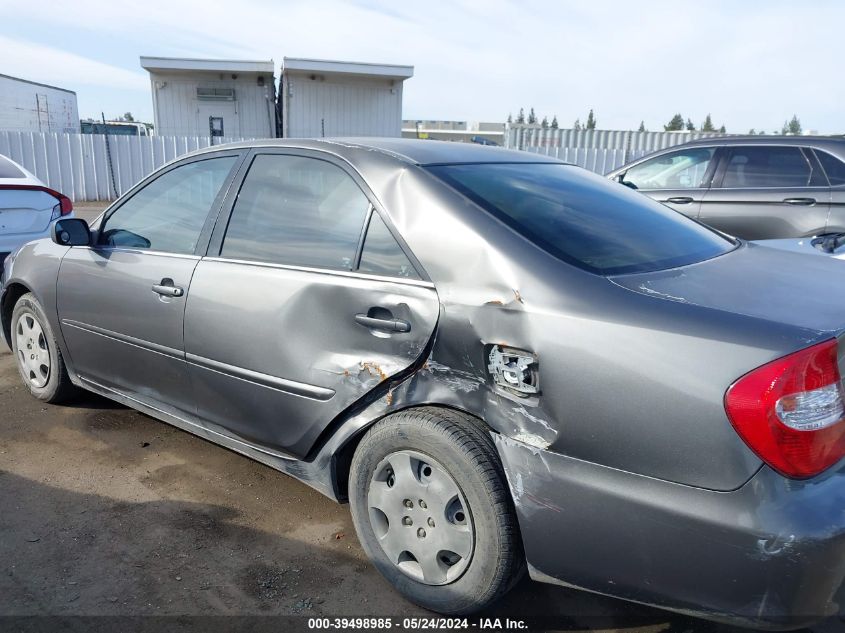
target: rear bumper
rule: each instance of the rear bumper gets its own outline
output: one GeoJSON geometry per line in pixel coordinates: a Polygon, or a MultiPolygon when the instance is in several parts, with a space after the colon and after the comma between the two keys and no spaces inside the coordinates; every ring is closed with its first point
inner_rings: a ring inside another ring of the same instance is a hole
{"type": "Polygon", "coordinates": [[[797,628],[838,612],[837,595],[845,575],[845,465],[805,482],[787,480],[765,467],[741,488],[730,492],[714,492],[653,479],[584,462],[496,436],[497,446],[504,464],[520,524],[531,576],[536,580],[563,584],[711,619],[767,628],[797,628]]]}

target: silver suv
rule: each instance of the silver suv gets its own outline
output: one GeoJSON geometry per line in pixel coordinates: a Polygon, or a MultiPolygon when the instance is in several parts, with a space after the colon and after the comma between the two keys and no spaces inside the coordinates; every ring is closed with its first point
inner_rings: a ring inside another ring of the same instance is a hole
{"type": "Polygon", "coordinates": [[[608,177],[639,191],[689,216],[731,235],[750,240],[812,236],[845,231],[845,137],[773,137],[743,136],[702,139],[667,149],[632,162],[610,173],[608,177]]]}

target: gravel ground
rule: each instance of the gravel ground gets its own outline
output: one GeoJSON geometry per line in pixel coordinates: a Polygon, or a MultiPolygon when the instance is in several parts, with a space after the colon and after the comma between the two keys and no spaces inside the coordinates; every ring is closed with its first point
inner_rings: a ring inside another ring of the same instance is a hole
{"type": "MultiPolygon", "coordinates": [[[[71,406],[49,406],[32,399],[21,383],[9,349],[0,341],[0,616],[202,616],[293,615],[328,617],[389,615],[395,617],[432,615],[401,599],[369,564],[356,540],[347,507],[336,505],[304,485],[262,465],[100,397],[86,394],[71,406]]],[[[582,592],[522,580],[488,617],[553,616],[556,628],[640,631],[735,631],[730,628],[582,592]]],[[[78,217],[93,218],[104,205],[75,205],[78,217]]],[[[813,630],[820,632],[839,630],[842,623],[829,621],[813,630]]],[[[49,624],[41,628],[58,628],[52,620],[33,620],[49,624]]],[[[191,619],[180,618],[181,631],[190,625],[191,619]]],[[[96,628],[89,622],[72,630],[96,628]]]]}

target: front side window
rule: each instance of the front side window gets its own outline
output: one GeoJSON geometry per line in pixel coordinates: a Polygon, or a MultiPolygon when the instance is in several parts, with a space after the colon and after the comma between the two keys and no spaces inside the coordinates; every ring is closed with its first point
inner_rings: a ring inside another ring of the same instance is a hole
{"type": "Polygon", "coordinates": [[[419,279],[417,272],[379,215],[374,211],[369,224],[363,247],[361,259],[358,270],[361,272],[385,276],[419,279]]]}
{"type": "Polygon", "coordinates": [[[201,232],[213,204],[238,157],[228,156],[192,162],[167,171],[135,194],[106,219],[100,233],[99,245],[136,248],[183,254],[194,253],[201,232]]]}
{"type": "Polygon", "coordinates": [[[715,152],[715,148],[689,148],[668,153],[643,162],[628,169],[624,176],[624,183],[637,189],[677,189],[698,188],[704,186],[706,174],[715,152]]]}
{"type": "Polygon", "coordinates": [[[651,271],[686,265],[721,255],[733,249],[735,244],[718,233],[647,197],[580,168],[561,164],[500,164],[434,165],[429,170],[517,232],[553,256],[594,273],[606,275],[651,271]]]}
{"type": "Polygon", "coordinates": [[[750,146],[733,148],[721,185],[722,188],[792,187],[804,187],[812,185],[813,169],[799,147],[750,146]]]}
{"type": "Polygon", "coordinates": [[[234,206],[220,253],[223,257],[309,267],[351,270],[369,204],[368,200],[353,179],[342,169],[324,160],[289,155],[263,154],[255,157],[243,183],[234,206]]]}

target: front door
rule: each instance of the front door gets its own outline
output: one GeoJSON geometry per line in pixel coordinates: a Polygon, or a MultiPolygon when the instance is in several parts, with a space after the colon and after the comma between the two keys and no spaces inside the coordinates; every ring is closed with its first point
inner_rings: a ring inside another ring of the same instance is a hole
{"type": "Polygon", "coordinates": [[[688,147],[683,149],[667,152],[632,166],[625,173],[620,175],[620,181],[629,186],[691,218],[697,218],[702,200],[709,184],[715,164],[716,147],[688,147]]]}
{"type": "Polygon", "coordinates": [[[220,221],[208,255],[196,267],[186,308],[185,349],[199,414],[210,424],[252,442],[302,458],[333,418],[419,359],[434,331],[440,306],[433,285],[423,279],[380,215],[374,211],[358,180],[337,164],[314,157],[268,151],[256,154],[235,199],[227,227],[220,221]],[[358,255],[365,225],[368,231],[360,261],[358,255]]]}
{"type": "Polygon", "coordinates": [[[816,235],[825,231],[830,207],[830,190],[824,175],[814,157],[796,146],[750,145],[729,148],[712,186],[706,193],[702,203],[699,218],[702,222],[731,235],[750,240],[794,238],[816,235]]]}
{"type": "Polygon", "coordinates": [[[222,198],[220,194],[238,159],[238,154],[231,154],[184,163],[156,176],[107,215],[99,228],[97,243],[91,247],[73,247],[65,255],[59,272],[57,301],[61,327],[75,371],[84,380],[173,412],[194,410],[184,362],[183,325],[185,302],[190,290],[191,278],[199,260],[197,250],[204,247],[210,230],[210,217],[222,198]]]}

